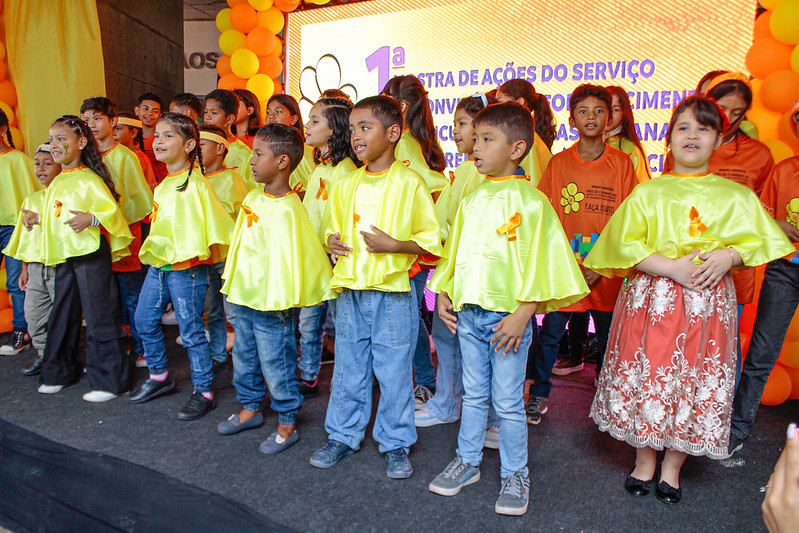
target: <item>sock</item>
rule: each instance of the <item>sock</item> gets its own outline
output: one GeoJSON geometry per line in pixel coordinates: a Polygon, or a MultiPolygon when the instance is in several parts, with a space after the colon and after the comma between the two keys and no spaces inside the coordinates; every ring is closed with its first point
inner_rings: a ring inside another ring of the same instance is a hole
{"type": "Polygon", "coordinates": [[[202,396],[209,400],[213,400],[214,397],[212,392],[208,391],[210,392],[203,392],[200,394],[204,395],[202,396]]]}
{"type": "Polygon", "coordinates": [[[150,373],[150,379],[161,382],[166,380],[168,377],[168,371],[165,370],[164,372],[160,374],[156,374],[150,373]]]}

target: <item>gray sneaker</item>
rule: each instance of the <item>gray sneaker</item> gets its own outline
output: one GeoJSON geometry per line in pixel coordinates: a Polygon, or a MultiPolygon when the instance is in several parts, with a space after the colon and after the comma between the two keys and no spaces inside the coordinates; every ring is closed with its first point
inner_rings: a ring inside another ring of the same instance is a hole
{"type": "Polygon", "coordinates": [[[541,421],[542,416],[548,411],[547,403],[548,399],[544,397],[531,395],[528,400],[526,407],[527,422],[532,425],[538,425],[541,421]]]}
{"type": "Polygon", "coordinates": [[[499,514],[517,516],[523,515],[527,511],[529,499],[529,478],[520,472],[516,472],[511,476],[502,480],[502,485],[498,499],[495,505],[495,512],[499,514]]]}
{"type": "Polygon", "coordinates": [[[459,493],[463,487],[474,483],[480,480],[480,472],[479,467],[472,466],[465,463],[458,457],[456,456],[445,469],[442,473],[437,476],[428,486],[429,491],[444,496],[453,496],[459,493]]]}

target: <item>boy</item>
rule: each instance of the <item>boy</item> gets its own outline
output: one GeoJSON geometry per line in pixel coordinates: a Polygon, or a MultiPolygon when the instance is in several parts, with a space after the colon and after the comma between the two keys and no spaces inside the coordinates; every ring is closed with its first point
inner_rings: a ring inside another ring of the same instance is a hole
{"type": "Polygon", "coordinates": [[[135,153],[138,159],[147,182],[152,190],[156,187],[158,183],[153,170],[152,164],[147,156],[143,151],[142,123],[139,119],[135,118],[133,114],[125,112],[121,112],[117,114],[117,122],[113,129],[113,135],[115,140],[135,153]]]}
{"type": "Polygon", "coordinates": [[[138,359],[143,357],[144,349],[133,319],[144,278],[138,256],[142,241],[141,227],[140,222],[152,212],[153,198],[152,190],[146,180],[137,156],[129,149],[114,140],[113,131],[117,124],[116,109],[113,103],[106,97],[94,97],[84,100],[80,110],[82,120],[87,123],[95,138],[105,164],[120,196],[119,203],[134,239],[130,246],[130,255],[116,262],[112,266],[119,284],[123,310],[123,320],[126,316],[130,334],[134,342],[134,350],[138,359]]]}
{"type": "Polygon", "coordinates": [[[458,338],[462,354],[464,397],[456,458],[428,485],[431,492],[447,496],[456,495],[464,486],[478,481],[490,400],[500,421],[499,443],[502,485],[494,510],[499,514],[520,515],[526,513],[529,497],[529,477],[527,465],[527,432],[524,413],[523,388],[527,354],[532,335],[531,320],[535,312],[548,312],[576,300],[589,293],[556,216],[545,197],[531,185],[519,165],[533,145],[534,119],[523,106],[515,103],[489,105],[474,118],[475,140],[473,156],[477,168],[487,179],[462,201],[447,240],[445,255],[431,281],[430,288],[439,294],[437,307],[440,318],[458,338]]]}
{"type": "Polygon", "coordinates": [[[180,93],[172,98],[169,105],[169,112],[178,113],[187,116],[196,122],[203,109],[203,104],[197,96],[191,93],[180,93]]]}
{"type": "Polygon", "coordinates": [[[142,122],[143,150],[150,160],[157,181],[160,183],[168,173],[165,165],[156,159],[153,149],[153,145],[155,126],[162,113],[162,101],[158,96],[150,92],[145,92],[139,97],[137,105],[134,108],[134,113],[138,119],[142,122]]]}
{"type": "Polygon", "coordinates": [[[239,105],[239,98],[230,90],[218,89],[206,94],[204,113],[204,124],[217,127],[223,130],[229,143],[227,155],[224,160],[225,166],[237,171],[244,180],[247,187],[251,190],[257,186],[251,174],[250,162],[253,152],[235,136],[231,134],[230,128],[235,122],[239,105]]]}
{"type": "Polygon", "coordinates": [[[289,186],[289,176],[303,158],[303,140],[297,129],[281,124],[269,124],[259,130],[254,141],[254,154],[251,162],[253,178],[264,187],[250,192],[241,206],[242,215],[238,217],[224,274],[225,282],[222,290],[237,307],[236,337],[234,347],[234,383],[243,409],[218,425],[219,434],[227,435],[262,426],[261,404],[269,388],[272,409],[279,414],[278,428],[258,448],[264,454],[277,454],[297,442],[299,436],[295,428],[295,417],[303,401],[295,374],[298,356],[295,332],[299,308],[319,304],[336,296],[330,288],[332,273],[328,260],[296,191],[289,186]],[[258,272],[258,283],[253,283],[252,272],[258,272]]]}
{"type": "MultiPolygon", "coordinates": [[[[579,132],[579,140],[570,148],[552,157],[538,187],[550,200],[571,243],[574,254],[580,264],[616,209],[629,194],[638,182],[632,160],[624,153],[603,142],[603,133],[612,105],[611,93],[603,87],[585,84],[575,89],[571,97],[569,124],[579,132]]],[[[532,383],[526,409],[529,424],[538,424],[548,409],[547,404],[552,385],[550,379],[558,352],[559,344],[572,313],[589,311],[594,321],[598,350],[597,377],[601,369],[613,312],[622,282],[622,278],[605,278],[587,269],[581,269],[591,292],[588,297],[544,318],[540,334],[540,350],[535,350],[535,362],[530,366],[532,383]]],[[[582,370],[583,364],[581,360],[565,361],[556,367],[560,375],[582,370]]]]}
{"type": "Polygon", "coordinates": [[[327,444],[312,455],[310,464],[319,468],[328,468],[359,449],[371,414],[373,376],[377,378],[381,390],[373,434],[387,460],[386,475],[393,479],[409,478],[413,472],[407,451],[416,440],[411,364],[419,320],[417,300],[408,277],[419,271],[415,261],[419,254],[442,254],[438,223],[431,195],[420,175],[394,159],[394,150],[401,134],[402,117],[399,105],[388,96],[377,96],[360,101],[350,114],[351,144],[356,154],[366,165],[344,177],[331,189],[319,236],[336,259],[331,287],[340,292],[337,302],[335,367],[325,425],[329,438],[327,444]]]}
{"type": "MultiPolygon", "coordinates": [[[[232,218],[236,220],[241,204],[249,191],[238,172],[224,166],[228,143],[223,130],[212,126],[202,125],[200,129],[200,143],[206,179],[211,185],[220,201],[232,218]]],[[[226,319],[234,326],[235,311],[232,306],[227,304],[220,291],[222,284],[221,276],[225,267],[225,261],[212,264],[209,270],[209,285],[206,295],[204,306],[206,314],[210,349],[214,367],[214,374],[218,373],[227,362],[227,338],[226,319]]]]}

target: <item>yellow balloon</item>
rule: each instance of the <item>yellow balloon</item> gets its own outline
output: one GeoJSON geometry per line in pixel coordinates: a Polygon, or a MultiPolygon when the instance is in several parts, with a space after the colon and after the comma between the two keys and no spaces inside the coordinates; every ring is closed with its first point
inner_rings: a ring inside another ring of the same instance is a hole
{"type": "Polygon", "coordinates": [[[20,130],[14,127],[10,127],[9,129],[16,148],[20,150],[24,150],[24,140],[20,130]]]}
{"type": "Polygon", "coordinates": [[[221,51],[226,55],[232,56],[235,51],[246,47],[246,35],[234,29],[229,29],[222,32],[219,38],[219,46],[221,51]]]}
{"type": "Polygon", "coordinates": [[[330,2],[332,0],[308,0],[312,3],[316,5],[324,5],[330,2]]]}
{"type": "Polygon", "coordinates": [[[778,139],[768,139],[763,141],[770,150],[776,164],[786,159],[793,157],[794,153],[791,147],[783,141],[778,139]]]}
{"type": "Polygon", "coordinates": [[[273,0],[248,0],[250,6],[258,11],[264,11],[270,8],[273,4],[273,0]]]}
{"type": "Polygon", "coordinates": [[[259,101],[266,101],[271,97],[274,92],[274,81],[268,76],[260,73],[251,77],[247,82],[246,89],[254,93],[259,101]]]}
{"type": "Polygon", "coordinates": [[[266,10],[258,13],[258,25],[269,29],[276,35],[282,31],[285,24],[284,15],[280,10],[273,6],[266,10]]]}
{"type": "Polygon", "coordinates": [[[785,44],[795,44],[799,43],[799,31],[796,30],[799,28],[799,0],[783,0],[774,10],[770,22],[770,30],[775,39],[785,44]]]}
{"type": "Polygon", "coordinates": [[[760,0],[759,2],[761,6],[765,8],[766,9],[774,9],[778,6],[784,2],[784,0],[760,0]]]}
{"type": "Polygon", "coordinates": [[[231,8],[226,8],[221,10],[217,15],[215,21],[217,29],[221,33],[232,28],[230,17],[231,8]]]}
{"type": "Polygon", "coordinates": [[[250,78],[257,73],[260,65],[260,62],[257,55],[253,51],[246,48],[241,48],[233,53],[231,57],[230,64],[232,72],[237,76],[244,79],[250,78]]]}
{"type": "Polygon", "coordinates": [[[0,101],[0,110],[2,110],[6,115],[8,119],[9,124],[13,123],[15,115],[12,108],[7,104],[4,102],[0,101]]]}

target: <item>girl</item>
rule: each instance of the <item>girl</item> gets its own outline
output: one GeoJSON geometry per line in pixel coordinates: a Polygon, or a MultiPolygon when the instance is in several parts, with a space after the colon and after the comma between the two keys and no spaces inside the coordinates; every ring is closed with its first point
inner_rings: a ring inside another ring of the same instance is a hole
{"type": "Polygon", "coordinates": [[[234,133],[251,151],[255,134],[262,125],[260,105],[256,96],[251,91],[244,89],[234,89],[233,92],[239,97],[239,107],[236,117],[234,133]]]}
{"type": "Polygon", "coordinates": [[[11,296],[13,311],[12,325],[13,331],[9,344],[0,347],[0,356],[17,354],[27,349],[31,344],[23,309],[26,294],[19,289],[18,280],[23,264],[12,257],[4,256],[2,250],[7,246],[12,235],[19,211],[24,199],[31,193],[41,188],[32,173],[33,163],[23,152],[15,149],[7,116],[0,109],[0,192],[0,254],[0,262],[6,257],[6,289],[11,296]]]}
{"type": "Polygon", "coordinates": [[[216,407],[210,384],[213,378],[211,356],[202,321],[203,305],[207,290],[209,265],[224,260],[234,224],[202,174],[202,158],[197,124],[183,115],[167,112],[157,122],[153,146],[157,159],[166,165],[169,173],[155,190],[150,234],[142,245],[139,256],[142,263],[151,265],[143,285],[135,318],[137,328],[144,344],[145,357],[150,373],[149,378],[132,393],[129,399],[131,403],[143,403],[172,389],[175,385],[167,370],[167,361],[160,319],[169,301],[173,301],[181,337],[190,358],[194,393],[178,414],[178,420],[197,420],[216,407]]]}
{"type": "Polygon", "coordinates": [[[133,237],[117,202],[119,197],[89,127],[79,117],[67,115],[56,120],[50,128],[50,150],[54,162],[61,165],[62,172],[54,178],[46,192],[42,213],[26,212],[22,222],[29,228],[38,222],[42,230],[43,265],[55,266],[55,290],[40,378],[39,393],[51,394],[77,382],[83,372],[77,354],[83,312],[86,324],[86,370],[92,390],[82,396],[88,402],[102,402],[110,400],[129,390],[129,367],[126,355],[126,335],[122,326],[119,293],[112,270],[112,256],[126,256],[133,237]]]}
{"type": "Polygon", "coordinates": [[[150,186],[152,191],[157,184],[150,159],[143,150],[144,146],[144,141],[142,133],[142,122],[136,118],[133,114],[125,112],[121,112],[117,114],[117,123],[113,131],[113,135],[115,140],[135,153],[139,160],[146,180],[150,186]]]}
{"type": "MultiPolygon", "coordinates": [[[[350,144],[349,117],[352,106],[347,101],[335,98],[321,98],[311,109],[308,122],[305,124],[306,132],[305,144],[313,148],[314,161],[317,165],[310,179],[303,202],[314,229],[318,234],[330,190],[342,177],[356,169],[358,160],[350,144]]],[[[301,353],[298,365],[301,373],[300,392],[306,395],[314,395],[318,393],[318,379],[322,350],[322,323],[326,307],[324,303],[313,307],[302,308],[299,317],[300,345],[301,353]]]]}
{"type": "Polygon", "coordinates": [[[521,79],[508,80],[500,86],[497,93],[497,101],[502,102],[513,101],[522,105],[534,115],[536,132],[534,139],[534,147],[522,162],[521,166],[531,178],[531,183],[537,185],[551,157],[551,148],[556,136],[555,120],[546,97],[537,93],[531,83],[521,79]]]}
{"type": "Polygon", "coordinates": [[[628,95],[622,87],[609,85],[608,89],[612,97],[612,107],[605,130],[607,144],[628,154],[633,163],[639,183],[649,180],[651,176],[648,163],[638,136],[635,131],[633,114],[628,95]]]}
{"type": "MultiPolygon", "coordinates": [[[[268,100],[266,123],[279,123],[295,127],[305,139],[305,134],[301,114],[298,102],[292,96],[285,94],[275,94],[268,100]]],[[[306,144],[304,150],[304,155],[302,160],[291,176],[290,185],[294,188],[298,183],[302,183],[302,191],[298,193],[302,200],[310,178],[314,170],[316,165],[314,161],[314,148],[306,144]]]]}
{"type": "Polygon", "coordinates": [[[792,245],[750,190],[709,172],[709,162],[724,133],[724,114],[710,98],[692,95],[676,106],[669,127],[668,141],[674,158],[674,171],[638,185],[611,218],[583,265],[605,276],[629,277],[616,302],[607,353],[590,414],[601,429],[637,448],[635,466],[624,486],[633,496],[647,495],[655,475],[657,450],[666,449],[655,494],[664,503],[678,503],[682,494],[678,475],[687,454],[727,458],[735,374],[737,320],[733,281],[729,273],[732,268],[762,264],[794,251],[792,245]]]}

